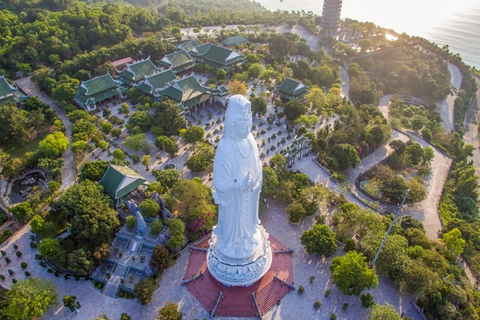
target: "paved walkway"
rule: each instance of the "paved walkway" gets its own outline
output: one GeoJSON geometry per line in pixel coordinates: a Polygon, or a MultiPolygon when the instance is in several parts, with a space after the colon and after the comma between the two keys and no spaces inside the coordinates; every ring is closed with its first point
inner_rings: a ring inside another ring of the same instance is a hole
{"type": "Polygon", "coordinates": [[[460,87],[463,78],[461,73],[459,69],[454,65],[448,62],[448,69],[450,73],[451,77],[451,87],[452,93],[447,96],[444,100],[437,102],[437,104],[439,107],[442,120],[442,125],[448,133],[454,129],[454,102],[457,96],[457,91],[460,87]]]}
{"type": "Polygon", "coordinates": [[[63,123],[65,127],[65,133],[69,141],[69,145],[67,151],[63,155],[64,160],[65,158],[65,163],[61,171],[62,182],[61,189],[65,189],[66,188],[75,182],[76,175],[74,162],[73,153],[71,149],[72,139],[72,124],[68,118],[65,112],[59,107],[56,104],[53,100],[44,93],[39,90],[31,80],[31,76],[19,79],[15,81],[16,85],[21,88],[30,96],[38,96],[41,101],[49,105],[56,113],[63,123]]]}

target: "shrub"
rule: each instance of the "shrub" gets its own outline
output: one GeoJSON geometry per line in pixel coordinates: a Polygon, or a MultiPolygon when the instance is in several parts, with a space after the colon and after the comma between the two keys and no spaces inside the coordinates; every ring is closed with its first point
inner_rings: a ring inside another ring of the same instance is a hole
{"type": "Polygon", "coordinates": [[[16,283],[18,281],[14,278],[12,278],[12,283],[16,283]]]}
{"type": "Polygon", "coordinates": [[[361,299],[362,307],[365,308],[369,308],[373,306],[374,304],[374,297],[369,293],[361,295],[361,299]]]}
{"type": "Polygon", "coordinates": [[[57,277],[59,276],[59,271],[56,270],[54,273],[54,276],[57,277]]]}
{"type": "Polygon", "coordinates": [[[318,309],[320,308],[322,304],[321,300],[317,300],[314,304],[314,306],[317,310],[318,309]]]}
{"type": "Polygon", "coordinates": [[[66,273],[64,276],[65,281],[66,280],[70,279],[69,278],[69,277],[66,273]]]}
{"type": "Polygon", "coordinates": [[[18,245],[14,244],[13,247],[16,251],[18,249],[18,245]]]}
{"type": "Polygon", "coordinates": [[[6,255],[6,252],[2,250],[0,250],[1,255],[4,256],[6,255]]]}
{"type": "Polygon", "coordinates": [[[3,281],[5,278],[6,277],[2,274],[0,274],[0,279],[3,281]]]}
{"type": "Polygon", "coordinates": [[[31,273],[27,271],[24,272],[26,277],[30,277],[31,273]]]}
{"type": "Polygon", "coordinates": [[[332,292],[328,289],[327,291],[326,289],[325,296],[326,297],[328,297],[331,293],[332,292]]]}
{"type": "Polygon", "coordinates": [[[8,273],[11,275],[15,274],[14,273],[14,271],[10,269],[8,269],[8,273]]]}
{"type": "Polygon", "coordinates": [[[303,286],[301,284],[298,288],[298,293],[300,294],[304,294],[305,292],[305,290],[303,286]]]}
{"type": "Polygon", "coordinates": [[[47,269],[48,274],[49,273],[53,273],[53,270],[51,269],[47,269]]]}
{"type": "Polygon", "coordinates": [[[21,262],[21,264],[20,264],[22,269],[26,269],[28,266],[29,265],[25,262],[21,262]]]}
{"type": "Polygon", "coordinates": [[[18,251],[17,250],[16,255],[17,257],[21,257],[22,256],[22,252],[18,251]]]}
{"type": "Polygon", "coordinates": [[[7,257],[6,256],[5,260],[8,265],[11,261],[11,259],[7,257]]]}
{"type": "Polygon", "coordinates": [[[344,303],[342,307],[343,312],[344,311],[348,309],[349,305],[348,303],[344,303]]]}
{"type": "Polygon", "coordinates": [[[35,254],[35,260],[40,260],[42,258],[41,254],[35,254]]]}
{"type": "Polygon", "coordinates": [[[315,281],[315,276],[311,276],[309,279],[310,283],[313,283],[314,279],[315,281]]]}
{"type": "Polygon", "coordinates": [[[332,313],[330,315],[330,320],[337,320],[337,318],[336,314],[332,313]]]}

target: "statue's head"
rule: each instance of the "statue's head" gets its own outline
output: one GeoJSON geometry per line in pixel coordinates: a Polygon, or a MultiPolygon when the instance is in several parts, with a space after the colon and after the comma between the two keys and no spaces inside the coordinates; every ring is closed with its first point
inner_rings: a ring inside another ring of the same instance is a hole
{"type": "Polygon", "coordinates": [[[251,105],[250,101],[241,95],[233,95],[229,100],[229,104],[226,112],[225,121],[225,137],[236,137],[246,139],[251,130],[252,124],[252,118],[251,105]]]}

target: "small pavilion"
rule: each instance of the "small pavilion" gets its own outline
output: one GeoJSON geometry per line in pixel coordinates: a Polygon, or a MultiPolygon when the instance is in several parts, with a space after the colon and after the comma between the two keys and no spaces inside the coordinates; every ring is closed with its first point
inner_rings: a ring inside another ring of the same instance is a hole
{"type": "Polygon", "coordinates": [[[245,43],[249,42],[246,38],[240,35],[236,35],[224,39],[222,42],[223,46],[227,47],[232,46],[239,45],[237,44],[245,43]]]}
{"type": "Polygon", "coordinates": [[[295,162],[296,162],[308,154],[311,148],[311,140],[303,135],[293,140],[291,145],[286,149],[282,150],[280,153],[286,157],[288,167],[292,167],[295,162]]]}
{"type": "Polygon", "coordinates": [[[125,166],[110,165],[102,178],[99,182],[104,188],[104,191],[113,199],[115,203],[115,207],[119,207],[123,203],[125,203],[128,199],[128,194],[133,191],[137,189],[140,185],[149,185],[145,178],[133,170],[125,166]]]}
{"type": "Polygon", "coordinates": [[[285,100],[299,100],[303,99],[308,92],[309,87],[304,85],[300,82],[296,80],[286,77],[282,83],[274,89],[274,94],[279,96],[285,100]]]}

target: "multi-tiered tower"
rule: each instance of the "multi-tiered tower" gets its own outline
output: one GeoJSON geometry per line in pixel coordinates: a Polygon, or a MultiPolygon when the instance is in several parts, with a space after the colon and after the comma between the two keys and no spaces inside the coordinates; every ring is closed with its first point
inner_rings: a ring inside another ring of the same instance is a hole
{"type": "Polygon", "coordinates": [[[333,33],[337,30],[341,14],[342,0],[324,0],[323,10],[322,14],[321,27],[326,34],[333,33]]]}

